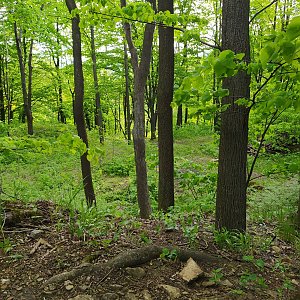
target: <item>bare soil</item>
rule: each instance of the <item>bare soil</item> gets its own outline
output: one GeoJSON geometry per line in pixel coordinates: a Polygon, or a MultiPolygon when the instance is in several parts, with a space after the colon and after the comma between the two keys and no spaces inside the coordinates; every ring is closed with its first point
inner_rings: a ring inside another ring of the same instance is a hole
{"type": "MultiPolygon", "coordinates": [[[[179,274],[185,265],[183,261],[160,257],[134,268],[104,269],[56,284],[47,284],[48,280],[58,274],[89,264],[104,264],[114,257],[132,249],[138,249],[150,245],[162,245],[166,247],[176,247],[187,250],[191,246],[180,230],[168,230],[159,220],[131,220],[126,226],[122,220],[107,216],[105,222],[111,223],[111,230],[96,237],[84,235],[80,239],[72,234],[70,227],[70,214],[48,201],[39,201],[34,206],[16,202],[5,202],[2,214],[3,222],[0,239],[0,299],[6,300],[39,299],[95,299],[142,299],[146,300],[175,299],[300,299],[300,267],[299,256],[292,246],[276,238],[268,251],[252,253],[256,259],[262,259],[266,265],[261,269],[251,262],[245,262],[239,254],[219,249],[214,242],[213,235],[200,224],[199,234],[193,248],[220,260],[216,262],[208,261],[197,261],[198,265],[205,271],[204,275],[190,283],[185,282],[179,274]]],[[[261,235],[273,232],[272,226],[266,224],[262,227],[255,227],[255,234],[261,235]]],[[[208,216],[203,222],[211,222],[208,216]]]]}

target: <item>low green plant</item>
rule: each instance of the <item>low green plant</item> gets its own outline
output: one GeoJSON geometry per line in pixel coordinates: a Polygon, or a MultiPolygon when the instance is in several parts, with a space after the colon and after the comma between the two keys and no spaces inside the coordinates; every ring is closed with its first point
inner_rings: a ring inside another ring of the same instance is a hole
{"type": "Polygon", "coordinates": [[[220,231],[215,231],[214,235],[214,239],[216,243],[219,247],[226,248],[230,250],[236,251],[240,252],[244,254],[251,252],[253,244],[252,243],[252,237],[248,234],[243,233],[239,232],[229,231],[224,229],[220,231]]]}
{"type": "Polygon", "coordinates": [[[146,231],[142,231],[140,234],[140,239],[143,243],[148,244],[152,243],[152,241],[147,232],[146,231]]]}
{"type": "Polygon", "coordinates": [[[161,255],[160,253],[160,258],[164,260],[173,260],[173,261],[177,259],[178,254],[176,250],[177,249],[173,249],[171,250],[167,248],[163,248],[161,255]]]}
{"type": "Polygon", "coordinates": [[[134,169],[134,164],[132,159],[116,158],[116,157],[112,160],[108,162],[107,162],[102,165],[102,169],[105,174],[112,176],[117,176],[124,177],[129,176],[130,172],[132,172],[134,169]]]}
{"type": "Polygon", "coordinates": [[[263,270],[265,265],[265,262],[261,259],[255,259],[254,256],[250,255],[244,255],[243,258],[244,261],[253,263],[258,269],[263,270]]]}
{"type": "Polygon", "coordinates": [[[219,268],[212,270],[211,275],[212,273],[212,275],[209,280],[210,281],[216,284],[219,284],[224,276],[222,272],[222,268],[219,268]]]}
{"type": "Polygon", "coordinates": [[[265,279],[261,276],[263,275],[252,273],[247,270],[243,274],[240,278],[240,284],[242,287],[246,287],[249,285],[259,286],[263,288],[266,288],[267,286],[265,282],[265,279]]]}
{"type": "Polygon", "coordinates": [[[0,249],[4,252],[2,253],[7,254],[13,249],[13,245],[9,239],[5,238],[1,241],[0,242],[0,249]]]}

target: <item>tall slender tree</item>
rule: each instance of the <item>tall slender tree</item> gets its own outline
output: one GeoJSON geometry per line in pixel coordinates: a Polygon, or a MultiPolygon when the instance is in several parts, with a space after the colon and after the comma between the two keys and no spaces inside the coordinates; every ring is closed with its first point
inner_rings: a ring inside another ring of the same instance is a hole
{"type": "MultiPolygon", "coordinates": [[[[84,111],[83,107],[84,91],[84,81],[82,63],[81,38],[81,34],[79,25],[80,23],[80,18],[78,14],[72,15],[72,30],[73,48],[74,70],[74,83],[75,87],[74,110],[74,119],[76,124],[78,135],[82,140],[85,144],[88,150],[88,139],[85,124],[84,111]]],[[[96,199],[94,191],[91,170],[91,166],[89,161],[87,158],[87,151],[81,155],[81,166],[84,189],[87,205],[91,206],[96,204],[96,199]]],[[[74,0],[65,0],[66,4],[70,13],[77,8],[74,0]]]]}
{"type": "MultiPolygon", "coordinates": [[[[152,45],[155,26],[149,23],[145,26],[140,62],[139,61],[137,50],[133,42],[130,24],[126,22],[124,25],[124,29],[127,42],[131,56],[131,60],[134,76],[134,88],[133,92],[134,110],[134,121],[133,136],[135,159],[136,172],[137,190],[137,194],[141,218],[150,218],[151,210],[147,177],[147,169],[145,156],[146,152],[145,141],[145,125],[144,96],[147,79],[149,73],[152,49],[152,45]]],[[[121,0],[121,5],[122,7],[126,6],[126,0],[121,0]]],[[[150,0],[149,2],[153,4],[150,0]]]]}
{"type": "MultiPolygon", "coordinates": [[[[223,88],[229,90],[229,96],[222,98],[222,105],[230,105],[221,115],[219,155],[218,178],[216,204],[216,227],[219,229],[225,228],[229,230],[233,230],[246,231],[246,174],[248,131],[249,108],[242,105],[237,105],[236,100],[240,98],[250,99],[250,76],[244,71],[239,71],[234,77],[228,77],[223,79],[223,88]]],[[[249,19],[250,1],[246,0],[242,1],[238,0],[223,0],[222,15],[222,50],[230,49],[236,53],[245,53],[244,59],[248,63],[250,62],[249,19]]]]}
{"type": "Polygon", "coordinates": [[[124,99],[124,103],[123,108],[124,106],[124,119],[126,135],[128,142],[131,141],[131,118],[130,99],[130,89],[129,70],[128,57],[126,41],[124,41],[124,70],[125,84],[124,99]]]}
{"type": "Polygon", "coordinates": [[[26,78],[26,62],[27,48],[26,50],[27,45],[23,30],[17,26],[17,22],[15,20],[14,25],[14,31],[17,50],[21,78],[21,82],[23,98],[23,103],[24,113],[26,117],[27,123],[27,131],[29,135],[33,135],[33,119],[31,107],[32,79],[32,62],[33,40],[31,37],[30,41],[28,61],[28,78],[26,78]],[[28,80],[28,86],[26,85],[28,80]],[[22,42],[23,39],[23,44],[22,42]]]}
{"type": "MultiPolygon", "coordinates": [[[[159,69],[158,92],[158,134],[159,156],[159,177],[158,200],[158,207],[164,211],[167,211],[169,207],[174,206],[174,164],[173,141],[173,117],[171,103],[173,99],[174,79],[174,29],[170,27],[159,26],[159,69]]],[[[173,0],[158,0],[158,10],[173,13],[173,0]]]]}
{"type": "Polygon", "coordinates": [[[104,135],[103,120],[101,104],[100,95],[99,84],[97,70],[97,64],[95,46],[95,41],[94,26],[90,26],[91,36],[91,53],[93,69],[94,88],[95,90],[95,105],[96,109],[95,114],[95,122],[99,129],[99,140],[102,145],[104,142],[104,135]]]}

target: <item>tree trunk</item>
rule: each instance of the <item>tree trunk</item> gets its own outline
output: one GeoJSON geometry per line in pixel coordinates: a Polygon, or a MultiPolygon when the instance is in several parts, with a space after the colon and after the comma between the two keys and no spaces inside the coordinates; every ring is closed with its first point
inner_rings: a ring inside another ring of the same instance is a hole
{"type": "Polygon", "coordinates": [[[184,123],[187,124],[188,122],[188,107],[186,107],[185,110],[185,116],[184,123]]]}
{"type": "Polygon", "coordinates": [[[95,117],[96,125],[98,126],[99,130],[99,140],[102,145],[104,141],[103,118],[102,113],[100,95],[99,85],[97,71],[96,55],[95,48],[94,27],[92,26],[90,27],[91,35],[91,51],[93,70],[94,85],[95,93],[95,104],[96,110],[95,117]]]}
{"type": "Polygon", "coordinates": [[[180,104],[177,109],[177,119],[176,126],[178,127],[182,127],[183,113],[183,109],[182,104],[180,104]]]}
{"type": "MultiPolygon", "coordinates": [[[[229,96],[222,99],[222,105],[230,104],[229,108],[221,114],[218,178],[216,202],[216,226],[219,230],[223,228],[230,230],[246,231],[246,172],[249,110],[247,107],[236,105],[235,101],[240,98],[250,98],[250,77],[245,71],[240,71],[236,76],[223,79],[223,88],[229,89],[229,96]]],[[[222,49],[229,49],[237,53],[245,53],[245,61],[250,62],[249,23],[249,0],[242,1],[236,0],[223,0],[222,20],[222,49]]]]}
{"type": "Polygon", "coordinates": [[[4,96],[4,78],[2,78],[3,70],[3,59],[1,55],[0,56],[0,121],[5,122],[5,113],[4,96]]]}
{"type": "MultiPolygon", "coordinates": [[[[72,30],[73,48],[74,70],[75,97],[74,102],[74,117],[76,124],[78,135],[86,145],[88,149],[88,141],[86,129],[85,125],[83,104],[84,94],[84,81],[82,65],[81,46],[81,36],[79,24],[80,22],[79,14],[72,17],[72,30]]],[[[90,163],[87,158],[87,151],[81,157],[81,166],[84,189],[86,200],[88,206],[96,205],[96,200],[93,185],[90,163]]],[[[66,4],[68,8],[70,13],[76,8],[76,4],[74,0],[66,0],[66,4]]]]}
{"type": "MultiPolygon", "coordinates": [[[[159,28],[159,70],[158,93],[158,134],[159,156],[159,176],[158,199],[158,208],[166,212],[172,206],[174,206],[174,164],[173,141],[173,120],[171,103],[173,99],[174,73],[174,29],[161,26],[159,28]]],[[[158,11],[164,11],[169,10],[172,14],[174,10],[173,5],[173,0],[158,0],[158,11]]]]}
{"type": "Polygon", "coordinates": [[[33,70],[32,63],[32,59],[33,43],[33,39],[31,39],[30,44],[28,62],[28,99],[27,104],[28,106],[25,112],[26,113],[28,129],[28,134],[32,135],[33,133],[33,125],[32,106],[32,68],[33,70]]]}
{"type": "MultiPolygon", "coordinates": [[[[137,194],[141,218],[149,218],[151,211],[147,179],[147,169],[145,157],[145,139],[144,137],[145,129],[144,93],[148,75],[149,73],[152,49],[152,44],[155,26],[151,24],[146,24],[144,33],[143,44],[140,63],[138,61],[138,57],[137,50],[132,42],[131,29],[129,23],[125,23],[124,26],[125,35],[131,56],[131,61],[134,73],[134,89],[133,93],[134,111],[134,121],[133,136],[135,159],[137,187],[137,194]]],[[[126,6],[126,0],[121,0],[121,5],[122,7],[126,6]]]]}
{"type": "MultiPolygon", "coordinates": [[[[26,115],[27,121],[27,130],[29,135],[33,135],[33,121],[31,109],[31,89],[32,65],[31,67],[32,54],[33,40],[31,40],[30,46],[30,50],[28,62],[29,72],[29,79],[28,88],[30,88],[30,91],[27,90],[26,82],[25,63],[25,59],[22,54],[21,37],[19,36],[16,22],[14,22],[14,30],[17,50],[20,70],[21,79],[22,93],[23,97],[24,113],[26,115]]],[[[24,53],[24,57],[27,49],[23,49],[24,53]]],[[[23,47],[25,47],[25,43],[23,38],[23,47]]]]}
{"type": "MultiPolygon", "coordinates": [[[[66,117],[63,108],[63,101],[62,92],[63,94],[62,85],[62,80],[60,72],[60,58],[59,53],[57,50],[56,57],[53,57],[54,62],[57,76],[58,82],[58,91],[57,95],[58,99],[58,113],[57,118],[58,116],[58,121],[62,123],[66,123],[66,117]]],[[[56,31],[57,37],[56,39],[57,47],[60,48],[59,31],[59,25],[57,21],[56,26],[56,31]]]]}
{"type": "Polygon", "coordinates": [[[124,65],[125,85],[124,104],[124,112],[125,128],[127,135],[128,142],[129,141],[131,141],[131,120],[130,113],[131,115],[129,96],[129,86],[130,88],[129,75],[128,58],[126,42],[124,40],[124,65]]]}

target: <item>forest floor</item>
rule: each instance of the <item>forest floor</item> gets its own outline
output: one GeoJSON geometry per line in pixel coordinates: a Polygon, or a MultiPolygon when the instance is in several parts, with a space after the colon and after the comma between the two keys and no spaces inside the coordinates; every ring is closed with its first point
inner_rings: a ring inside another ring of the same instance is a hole
{"type": "Polygon", "coordinates": [[[138,219],[124,220],[107,215],[105,222],[110,224],[111,230],[101,237],[83,236],[80,240],[70,233],[71,220],[76,221],[76,216],[48,201],[39,201],[34,204],[26,204],[16,201],[4,201],[5,221],[2,233],[0,252],[0,299],[6,300],[39,299],[95,299],[142,299],[146,300],[175,299],[300,299],[300,264],[299,255],[292,246],[275,236],[273,224],[249,225],[250,234],[260,235],[262,240],[274,236],[267,251],[254,251],[252,256],[243,257],[238,253],[218,248],[215,242],[213,233],[205,229],[204,224],[213,223],[213,219],[209,215],[203,216],[203,228],[201,224],[196,238],[192,246],[180,229],[169,229],[159,220],[142,221],[138,219]],[[189,283],[179,275],[186,263],[176,259],[176,253],[163,252],[161,256],[134,268],[100,269],[95,273],[83,274],[70,280],[48,284],[48,280],[58,274],[88,264],[104,264],[114,257],[131,249],[141,249],[150,245],[176,246],[181,249],[193,248],[214,257],[219,257],[219,261],[196,261],[204,273],[189,283]]]}

